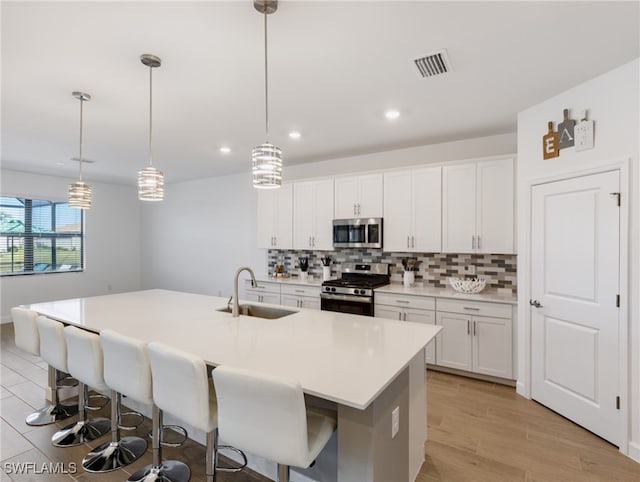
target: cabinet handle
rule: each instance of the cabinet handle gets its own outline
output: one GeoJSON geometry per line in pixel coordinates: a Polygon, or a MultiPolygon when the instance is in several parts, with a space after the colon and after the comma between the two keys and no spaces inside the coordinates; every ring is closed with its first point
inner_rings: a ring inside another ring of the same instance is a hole
{"type": "Polygon", "coordinates": [[[303,293],[305,292],[304,290],[296,289],[295,292],[299,293],[303,293]]]}
{"type": "Polygon", "coordinates": [[[478,322],[474,321],[473,324],[473,336],[476,336],[476,323],[478,322]]]}
{"type": "Polygon", "coordinates": [[[480,309],[481,308],[471,307],[465,307],[467,306],[463,307],[463,309],[473,311],[479,311],[480,309]]]}
{"type": "Polygon", "coordinates": [[[315,247],[315,236],[313,236],[312,239],[312,246],[315,247]]]}
{"type": "Polygon", "coordinates": [[[470,335],[470,320],[467,320],[467,334],[470,335]]]}
{"type": "Polygon", "coordinates": [[[412,246],[410,247],[414,248],[415,246],[415,240],[414,236],[411,236],[411,242],[412,246]]]}
{"type": "Polygon", "coordinates": [[[396,300],[397,303],[403,303],[408,304],[411,302],[407,300],[396,300]]]}
{"type": "Polygon", "coordinates": [[[407,248],[411,247],[410,246],[410,236],[407,236],[407,248]]]}
{"type": "Polygon", "coordinates": [[[362,214],[361,213],[361,207],[359,203],[358,202],[357,207],[358,215],[362,214]]]}
{"type": "Polygon", "coordinates": [[[354,202],[353,209],[354,215],[358,214],[357,213],[356,209],[356,205],[354,202]]]}
{"type": "Polygon", "coordinates": [[[398,320],[401,321],[402,321],[402,313],[400,312],[398,312],[398,320]]]}
{"type": "Polygon", "coordinates": [[[403,313],[403,321],[406,321],[407,317],[406,319],[407,315],[406,313],[407,312],[403,313]]]}
{"type": "Polygon", "coordinates": [[[472,249],[476,249],[476,236],[474,235],[472,235],[472,249]]]}
{"type": "Polygon", "coordinates": [[[481,238],[479,234],[477,237],[477,249],[480,249],[481,247],[481,238]]]}

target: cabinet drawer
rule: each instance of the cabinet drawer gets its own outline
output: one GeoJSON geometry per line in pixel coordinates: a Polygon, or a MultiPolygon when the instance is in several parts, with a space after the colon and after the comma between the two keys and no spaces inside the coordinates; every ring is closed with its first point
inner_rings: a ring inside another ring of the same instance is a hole
{"type": "Polygon", "coordinates": [[[258,293],[262,292],[278,294],[281,292],[279,284],[260,281],[258,281],[258,286],[256,287],[252,286],[250,280],[245,280],[245,291],[248,292],[258,292],[258,293]]]}
{"type": "Polygon", "coordinates": [[[508,304],[486,302],[470,301],[456,300],[437,298],[436,309],[439,312],[446,312],[470,315],[478,315],[502,318],[512,318],[512,306],[508,304]]]}
{"type": "Polygon", "coordinates": [[[435,310],[436,304],[434,297],[424,296],[415,296],[387,293],[375,293],[375,304],[418,309],[435,310]]]}
{"type": "Polygon", "coordinates": [[[307,296],[314,297],[320,297],[321,287],[313,287],[301,285],[282,285],[282,294],[285,295],[307,296]]]}

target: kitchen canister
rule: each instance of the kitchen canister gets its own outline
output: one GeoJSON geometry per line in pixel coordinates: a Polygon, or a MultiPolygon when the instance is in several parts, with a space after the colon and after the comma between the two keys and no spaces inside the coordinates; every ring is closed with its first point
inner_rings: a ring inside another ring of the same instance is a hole
{"type": "Polygon", "coordinates": [[[411,287],[414,285],[415,279],[415,272],[413,271],[404,271],[403,278],[403,283],[404,287],[411,287]]]}
{"type": "Polygon", "coordinates": [[[331,266],[324,266],[323,265],[322,270],[323,281],[329,280],[331,277],[331,266]]]}
{"type": "Polygon", "coordinates": [[[304,282],[308,281],[308,271],[300,271],[299,276],[300,281],[304,281],[304,282]]]}

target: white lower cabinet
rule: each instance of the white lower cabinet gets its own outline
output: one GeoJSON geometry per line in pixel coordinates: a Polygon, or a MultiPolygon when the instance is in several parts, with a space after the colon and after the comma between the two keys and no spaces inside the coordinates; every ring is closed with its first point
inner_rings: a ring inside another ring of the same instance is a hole
{"type": "MultiPolygon", "coordinates": [[[[435,310],[435,299],[431,297],[422,297],[399,295],[394,295],[386,293],[378,293],[375,298],[375,316],[383,318],[422,323],[434,325],[436,321],[435,310]]],[[[433,341],[427,345],[425,355],[425,362],[431,364],[436,364],[436,343],[433,341]]]]}
{"type": "Polygon", "coordinates": [[[250,280],[245,280],[245,290],[244,299],[252,302],[274,304],[302,308],[320,309],[320,298],[321,286],[313,286],[289,284],[283,284],[280,282],[271,282],[259,281],[257,287],[252,287],[250,280]]]}
{"type": "Polygon", "coordinates": [[[320,297],[321,287],[309,287],[298,285],[283,285],[281,292],[281,304],[287,306],[301,308],[320,309],[320,297]]]}
{"type": "Polygon", "coordinates": [[[244,299],[254,302],[273,304],[281,304],[281,288],[279,284],[266,282],[259,282],[257,287],[253,287],[250,280],[245,280],[245,292],[244,299]]]}
{"type": "Polygon", "coordinates": [[[443,299],[437,299],[436,324],[443,327],[436,341],[436,361],[437,365],[503,378],[511,379],[513,375],[512,344],[512,309],[510,305],[484,302],[471,302],[443,299]]]}

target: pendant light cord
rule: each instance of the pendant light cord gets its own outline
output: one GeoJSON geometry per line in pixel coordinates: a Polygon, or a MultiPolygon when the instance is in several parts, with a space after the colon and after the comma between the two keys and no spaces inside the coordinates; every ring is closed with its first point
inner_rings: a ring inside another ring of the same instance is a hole
{"type": "Polygon", "coordinates": [[[269,132],[269,124],[268,101],[268,62],[267,39],[267,0],[264,0],[264,45],[265,67],[265,133],[266,141],[268,144],[269,132]]]}
{"type": "Polygon", "coordinates": [[[83,136],[83,104],[84,100],[83,95],[80,95],[80,133],[79,140],[80,138],[79,147],[79,181],[82,181],[82,164],[83,160],[82,156],[83,136]]]}
{"type": "Polygon", "coordinates": [[[149,166],[152,166],[152,108],[152,73],[153,67],[149,65],[149,86],[150,84],[149,91],[149,166]]]}

